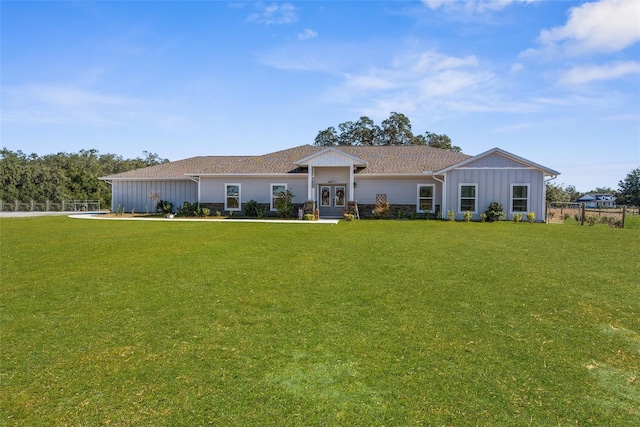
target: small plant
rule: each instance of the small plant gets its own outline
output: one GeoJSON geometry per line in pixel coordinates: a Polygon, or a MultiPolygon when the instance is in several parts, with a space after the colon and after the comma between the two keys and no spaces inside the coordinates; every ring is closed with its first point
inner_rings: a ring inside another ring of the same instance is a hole
{"type": "Polygon", "coordinates": [[[454,210],[447,210],[447,217],[449,221],[454,221],[455,219],[455,215],[456,215],[454,210]]]}
{"type": "Polygon", "coordinates": [[[173,212],[173,203],[163,200],[158,200],[156,207],[156,213],[163,214],[168,214],[173,212]]]}
{"type": "Polygon", "coordinates": [[[533,224],[535,220],[535,212],[532,211],[526,214],[528,215],[526,216],[529,223],[533,224]]]}
{"type": "Polygon", "coordinates": [[[372,212],[374,217],[374,218],[379,219],[387,218],[390,212],[390,204],[387,202],[383,202],[381,203],[377,203],[372,212]]]}
{"type": "Polygon", "coordinates": [[[313,215],[315,214],[308,213],[303,216],[304,220],[312,221],[318,219],[313,215]]]}
{"type": "Polygon", "coordinates": [[[228,212],[228,217],[232,217],[233,216],[233,212],[235,212],[230,210],[228,212]]]}
{"type": "Polygon", "coordinates": [[[480,216],[481,223],[482,221],[483,223],[487,221],[487,215],[486,213],[482,213],[480,216]]]}
{"type": "Polygon", "coordinates": [[[405,214],[404,210],[399,210],[397,213],[397,219],[401,220],[402,219],[403,219],[405,214]]]}
{"type": "Polygon", "coordinates": [[[154,210],[156,209],[161,195],[159,191],[154,190],[152,191],[151,191],[149,195],[151,200],[152,200],[154,208],[154,210]]]}
{"type": "Polygon", "coordinates": [[[252,199],[247,202],[245,206],[244,212],[246,216],[251,217],[262,217],[264,213],[264,209],[261,207],[257,201],[252,199]]]}
{"type": "Polygon", "coordinates": [[[504,220],[506,216],[503,207],[501,203],[497,202],[491,202],[486,211],[485,210],[486,217],[486,221],[491,222],[504,220]]]}
{"type": "Polygon", "coordinates": [[[522,215],[521,213],[517,213],[515,214],[514,214],[512,219],[513,221],[513,222],[517,223],[522,221],[522,215]]]}
{"type": "Polygon", "coordinates": [[[356,217],[352,214],[348,213],[343,216],[343,218],[347,221],[353,221],[355,218],[356,217]]]}
{"type": "Polygon", "coordinates": [[[622,220],[622,219],[611,217],[610,217],[608,221],[608,223],[609,227],[614,228],[622,228],[623,225],[622,220]]]}
{"type": "Polygon", "coordinates": [[[464,212],[464,219],[467,223],[468,222],[472,219],[472,213],[468,210],[464,212]]]}
{"type": "Polygon", "coordinates": [[[215,214],[216,218],[217,216],[218,218],[222,216],[221,213],[221,212],[222,211],[216,210],[215,214]]]}
{"type": "Polygon", "coordinates": [[[188,217],[202,217],[206,216],[210,213],[209,209],[200,207],[198,203],[194,202],[195,203],[190,203],[185,201],[181,207],[178,207],[178,215],[188,217]]]}

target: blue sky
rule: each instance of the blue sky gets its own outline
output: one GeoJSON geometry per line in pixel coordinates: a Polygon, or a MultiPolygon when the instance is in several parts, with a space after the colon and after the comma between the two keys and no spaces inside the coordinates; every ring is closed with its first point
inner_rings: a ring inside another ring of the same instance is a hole
{"type": "Polygon", "coordinates": [[[554,182],[586,191],[599,187],[616,187],[640,163],[640,2],[635,0],[563,1],[507,0],[485,1],[307,1],[301,2],[207,1],[2,1],[1,6],[1,146],[39,155],[92,149],[133,159],[146,151],[174,160],[200,155],[262,154],[313,142],[319,131],[367,116],[379,124],[393,112],[404,113],[411,121],[414,134],[447,134],[466,154],[477,155],[496,146],[563,173],[554,182]]]}

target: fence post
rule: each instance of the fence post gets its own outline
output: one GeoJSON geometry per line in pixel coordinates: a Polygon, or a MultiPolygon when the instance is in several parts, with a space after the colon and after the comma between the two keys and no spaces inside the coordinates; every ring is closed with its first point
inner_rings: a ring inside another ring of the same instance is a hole
{"type": "Polygon", "coordinates": [[[622,217],[622,221],[621,228],[624,228],[625,224],[625,219],[626,215],[627,207],[626,205],[623,206],[622,217]]]}
{"type": "Polygon", "coordinates": [[[586,203],[582,203],[581,206],[581,222],[580,220],[581,225],[585,225],[584,224],[586,213],[586,208],[585,210],[586,203]]]}

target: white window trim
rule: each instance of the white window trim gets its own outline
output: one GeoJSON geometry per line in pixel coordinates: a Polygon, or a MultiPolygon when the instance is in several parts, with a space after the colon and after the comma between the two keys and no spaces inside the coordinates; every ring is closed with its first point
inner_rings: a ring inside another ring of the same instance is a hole
{"type": "Polygon", "coordinates": [[[272,211],[276,211],[276,207],[274,201],[273,187],[276,186],[284,186],[285,190],[285,192],[288,188],[288,187],[286,183],[271,183],[269,187],[270,195],[270,210],[272,211]]]}
{"type": "Polygon", "coordinates": [[[224,188],[224,202],[225,210],[230,211],[241,211],[242,205],[241,188],[241,184],[239,183],[225,183],[224,188]],[[238,207],[236,208],[229,208],[227,204],[228,198],[228,186],[238,186],[238,207]]]}
{"type": "Polygon", "coordinates": [[[510,186],[510,214],[527,213],[530,211],[530,184],[528,183],[511,183],[510,186]],[[527,187],[527,199],[526,197],[527,205],[527,209],[524,211],[514,211],[514,203],[513,188],[516,186],[523,187],[527,187]]]}
{"type": "Polygon", "coordinates": [[[478,212],[478,183],[459,183],[458,188],[458,196],[457,200],[458,206],[458,213],[462,214],[467,211],[465,209],[463,212],[461,205],[462,205],[461,200],[462,199],[461,190],[462,186],[471,186],[475,187],[475,191],[474,204],[475,208],[473,211],[469,211],[473,214],[477,214],[478,212]]]}
{"type": "Polygon", "coordinates": [[[417,186],[417,190],[416,197],[417,195],[416,206],[416,212],[419,213],[433,213],[435,210],[436,189],[434,184],[428,184],[418,183],[417,186]],[[421,199],[420,194],[420,188],[422,187],[432,187],[432,209],[430,210],[421,210],[420,207],[420,203],[421,199]]]}

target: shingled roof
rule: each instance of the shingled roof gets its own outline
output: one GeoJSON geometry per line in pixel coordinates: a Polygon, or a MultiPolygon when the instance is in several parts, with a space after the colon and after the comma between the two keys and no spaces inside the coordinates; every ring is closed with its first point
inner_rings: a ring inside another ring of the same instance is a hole
{"type": "MultiPolygon", "coordinates": [[[[257,156],[199,156],[107,176],[100,179],[112,180],[177,179],[184,179],[188,176],[238,174],[276,174],[299,173],[303,171],[295,162],[326,149],[328,147],[303,145],[293,148],[257,156]]],[[[439,170],[468,159],[470,156],[464,154],[427,146],[346,146],[333,148],[366,161],[367,166],[358,171],[358,175],[375,174],[419,174],[429,171],[439,170]]]]}

